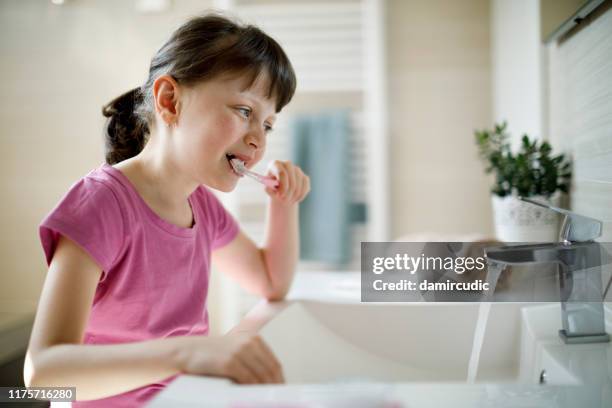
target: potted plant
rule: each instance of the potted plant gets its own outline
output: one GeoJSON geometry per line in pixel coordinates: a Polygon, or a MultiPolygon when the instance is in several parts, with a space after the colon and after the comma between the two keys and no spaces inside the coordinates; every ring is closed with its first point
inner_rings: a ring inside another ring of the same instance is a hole
{"type": "Polygon", "coordinates": [[[538,241],[553,241],[557,239],[558,229],[558,219],[555,213],[519,200],[518,196],[529,197],[558,206],[562,193],[568,193],[571,176],[571,163],[563,154],[553,155],[551,145],[545,141],[531,140],[527,134],[523,135],[518,153],[512,152],[507,131],[507,122],[495,125],[493,130],[474,131],[480,157],[486,164],[485,172],[494,174],[494,184],[491,190],[496,237],[502,241],[511,242],[538,241]]]}

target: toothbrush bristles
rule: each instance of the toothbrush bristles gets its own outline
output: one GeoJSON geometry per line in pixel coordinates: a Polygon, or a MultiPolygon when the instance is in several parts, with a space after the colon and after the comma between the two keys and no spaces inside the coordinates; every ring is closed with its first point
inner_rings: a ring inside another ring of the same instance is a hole
{"type": "Polygon", "coordinates": [[[232,158],[230,161],[231,166],[236,173],[241,176],[247,176],[271,188],[277,188],[278,184],[278,181],[272,177],[259,174],[254,172],[247,169],[243,161],[237,158],[232,158]]]}
{"type": "Polygon", "coordinates": [[[244,164],[240,159],[236,158],[231,158],[230,163],[235,171],[241,175],[242,175],[246,172],[246,168],[244,164]]]}

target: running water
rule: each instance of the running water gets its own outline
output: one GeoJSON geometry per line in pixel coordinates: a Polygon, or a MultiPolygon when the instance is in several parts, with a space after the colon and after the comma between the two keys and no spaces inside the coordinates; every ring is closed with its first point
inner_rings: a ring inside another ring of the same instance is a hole
{"type": "Polygon", "coordinates": [[[488,263],[487,280],[489,290],[484,299],[479,305],[478,316],[471,353],[469,361],[467,377],[467,382],[473,384],[476,378],[482,346],[484,341],[485,332],[491,307],[491,299],[495,290],[499,277],[505,268],[505,265],[490,262],[488,263]]]}

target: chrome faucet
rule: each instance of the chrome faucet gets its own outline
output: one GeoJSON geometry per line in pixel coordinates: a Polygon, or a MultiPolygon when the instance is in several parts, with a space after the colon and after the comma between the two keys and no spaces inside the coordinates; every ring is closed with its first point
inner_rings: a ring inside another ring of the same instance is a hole
{"type": "Polygon", "coordinates": [[[601,266],[612,263],[612,258],[601,244],[593,241],[601,235],[602,225],[600,221],[533,200],[518,197],[522,200],[563,214],[564,218],[558,243],[541,243],[490,247],[485,249],[485,255],[489,263],[501,266],[514,265],[556,263],[558,268],[562,321],[562,328],[558,333],[566,344],[606,342],[610,341],[610,337],[605,331],[601,266]]]}

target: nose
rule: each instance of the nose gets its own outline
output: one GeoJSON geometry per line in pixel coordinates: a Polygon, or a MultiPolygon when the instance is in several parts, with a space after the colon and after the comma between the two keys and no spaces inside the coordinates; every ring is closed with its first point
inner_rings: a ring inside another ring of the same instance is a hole
{"type": "Polygon", "coordinates": [[[256,150],[260,150],[264,148],[265,144],[265,135],[264,130],[253,125],[245,137],[245,141],[248,146],[253,148],[256,150]]]}

